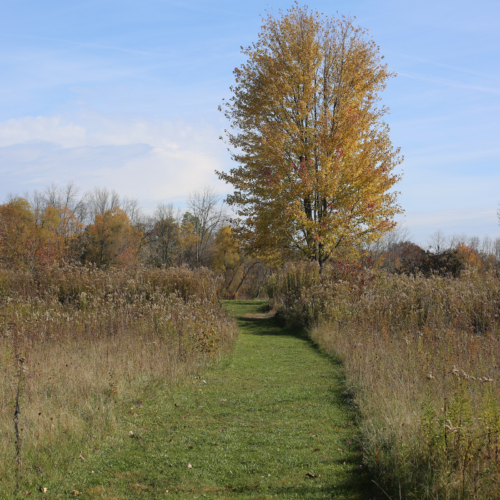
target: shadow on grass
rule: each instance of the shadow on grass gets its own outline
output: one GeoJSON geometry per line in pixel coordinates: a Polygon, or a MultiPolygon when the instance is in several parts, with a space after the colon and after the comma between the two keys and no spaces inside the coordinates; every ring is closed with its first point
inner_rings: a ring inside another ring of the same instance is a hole
{"type": "Polygon", "coordinates": [[[350,500],[353,499],[371,499],[377,493],[374,489],[373,485],[367,476],[356,471],[351,474],[348,479],[344,479],[335,484],[323,483],[321,489],[317,483],[322,479],[310,479],[310,486],[306,486],[302,485],[296,488],[292,487],[284,488],[277,488],[273,491],[286,497],[294,494],[306,499],[321,499],[330,498],[350,500]]]}
{"type": "Polygon", "coordinates": [[[285,327],[283,321],[275,316],[271,316],[259,318],[252,317],[238,316],[237,318],[239,325],[245,333],[247,333],[262,336],[289,336],[306,339],[306,334],[304,330],[300,329],[293,329],[285,327]]]}
{"type": "Polygon", "coordinates": [[[326,359],[333,365],[340,368],[343,364],[341,359],[337,354],[327,352],[310,338],[305,328],[297,327],[290,327],[286,326],[283,320],[275,316],[264,317],[262,318],[248,317],[244,316],[235,316],[239,324],[244,333],[266,337],[266,336],[291,337],[299,339],[303,341],[322,358],[326,359]]]}
{"type": "MultiPolygon", "coordinates": [[[[328,389],[329,403],[341,408],[348,416],[352,426],[357,428],[362,418],[360,412],[354,404],[354,396],[352,392],[345,384],[342,359],[337,354],[328,352],[311,340],[305,328],[295,327],[287,327],[281,318],[274,316],[263,316],[269,309],[267,301],[250,303],[246,301],[233,301],[233,315],[237,319],[239,326],[244,333],[264,337],[276,336],[281,337],[291,337],[299,339],[303,342],[320,357],[326,360],[335,370],[332,377],[336,383],[328,389]],[[262,313],[263,317],[251,317],[249,313],[262,313]],[[249,310],[249,304],[253,305],[251,312],[249,310]]],[[[320,488],[318,483],[319,479],[311,479],[311,488],[306,488],[302,486],[282,489],[270,487],[269,493],[284,495],[289,491],[291,495],[298,495],[304,498],[325,498],[325,494],[347,499],[356,498],[375,498],[383,493],[374,485],[373,476],[362,465],[362,448],[359,440],[358,445],[350,444],[349,448],[360,456],[345,457],[336,461],[337,464],[352,470],[352,474],[342,482],[334,485],[324,484],[320,488]]]]}
{"type": "MultiPolygon", "coordinates": [[[[360,499],[367,500],[373,498],[377,494],[368,478],[363,474],[356,472],[348,479],[342,480],[334,485],[324,481],[324,478],[310,478],[310,485],[282,486],[269,485],[265,492],[266,497],[256,496],[256,498],[267,498],[274,495],[285,498],[303,498],[309,500],[331,498],[342,500],[356,500],[360,499]]],[[[243,494],[264,493],[262,485],[249,485],[241,487],[227,488],[231,493],[238,497],[243,494]]],[[[255,498],[252,496],[247,498],[255,498]]]]}

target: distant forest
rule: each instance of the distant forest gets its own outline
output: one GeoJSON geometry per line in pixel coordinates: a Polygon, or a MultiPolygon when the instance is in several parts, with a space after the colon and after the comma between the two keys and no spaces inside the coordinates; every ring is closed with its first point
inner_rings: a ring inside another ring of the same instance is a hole
{"type": "MultiPolygon", "coordinates": [[[[260,293],[261,286],[270,271],[264,262],[250,257],[233,236],[230,216],[214,189],[208,188],[189,194],[185,211],[175,210],[172,204],[159,205],[152,214],[144,214],[136,200],[121,196],[112,190],[98,188],[83,194],[72,183],[62,188],[53,185],[24,197],[10,196],[0,207],[0,265],[30,269],[64,262],[90,264],[103,268],[138,265],[161,267],[187,266],[192,268],[206,267],[223,276],[230,295],[245,290],[244,282],[252,283],[247,291],[251,295],[260,293]]],[[[436,272],[456,275],[468,265],[484,271],[500,268],[500,238],[456,236],[447,237],[439,230],[430,237],[428,248],[423,248],[412,241],[407,230],[400,226],[377,241],[361,248],[342,249],[332,260],[360,261],[396,273],[436,272]]]]}

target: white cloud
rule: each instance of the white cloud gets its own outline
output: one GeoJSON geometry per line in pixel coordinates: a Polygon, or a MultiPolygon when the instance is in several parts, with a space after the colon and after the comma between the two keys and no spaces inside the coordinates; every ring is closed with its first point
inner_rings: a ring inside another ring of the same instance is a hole
{"type": "Polygon", "coordinates": [[[100,186],[116,189],[121,195],[137,197],[146,208],[151,208],[158,202],[183,200],[189,192],[210,183],[225,192],[225,185],[218,181],[214,173],[214,169],[223,169],[228,160],[223,146],[218,139],[219,133],[213,126],[195,126],[180,122],[128,119],[92,114],[82,114],[71,120],[60,116],[50,117],[27,117],[0,122],[0,173],[3,181],[0,187],[0,196],[5,197],[8,192],[21,192],[43,187],[52,182],[62,183],[73,181],[84,189],[100,186]]]}
{"type": "Polygon", "coordinates": [[[73,147],[85,144],[86,128],[74,123],[64,123],[60,117],[26,117],[19,119],[11,119],[0,123],[0,147],[4,147],[33,141],[40,142],[48,142],[56,144],[63,147],[73,147]]]}

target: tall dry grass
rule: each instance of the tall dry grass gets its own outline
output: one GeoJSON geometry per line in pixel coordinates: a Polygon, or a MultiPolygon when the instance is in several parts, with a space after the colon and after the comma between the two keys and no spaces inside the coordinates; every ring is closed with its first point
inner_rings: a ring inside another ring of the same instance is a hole
{"type": "Polygon", "coordinates": [[[500,280],[494,275],[468,270],[457,278],[376,274],[352,265],[339,265],[325,270],[322,277],[314,265],[305,264],[286,268],[273,277],[269,285],[275,308],[290,322],[300,322],[308,324],[311,338],[341,359],[345,367],[347,391],[353,405],[359,406],[364,460],[377,477],[377,482],[391,498],[440,499],[500,499],[500,386],[499,382],[500,342],[499,338],[500,280]]]}
{"type": "Polygon", "coordinates": [[[46,481],[64,471],[90,443],[103,438],[116,427],[116,407],[136,399],[137,405],[149,386],[157,384],[172,384],[229,349],[236,332],[233,321],[228,318],[219,303],[223,284],[207,269],[190,270],[186,268],[166,269],[102,270],[80,266],[63,266],[29,272],[0,270],[0,490],[5,492],[46,481]]]}

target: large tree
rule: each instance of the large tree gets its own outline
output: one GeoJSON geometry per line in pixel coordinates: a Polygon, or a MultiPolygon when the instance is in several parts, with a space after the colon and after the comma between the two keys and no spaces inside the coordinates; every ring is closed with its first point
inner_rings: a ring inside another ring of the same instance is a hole
{"type": "Polygon", "coordinates": [[[393,74],[381,60],[378,47],[368,36],[366,30],[354,26],[351,18],[330,18],[296,5],[278,17],[267,15],[257,42],[242,51],[247,57],[247,62],[234,70],[236,83],[231,87],[232,97],[220,107],[233,129],[226,132],[233,160],[239,164],[228,173],[217,172],[220,178],[233,185],[235,192],[227,198],[228,204],[235,206],[238,216],[234,229],[248,250],[261,255],[280,259],[294,256],[316,260],[321,266],[340,247],[372,241],[394,227],[393,216],[401,211],[392,188],[401,176],[392,172],[402,159],[390,141],[388,128],[382,120],[388,109],[377,105],[379,94],[393,74]]]}

